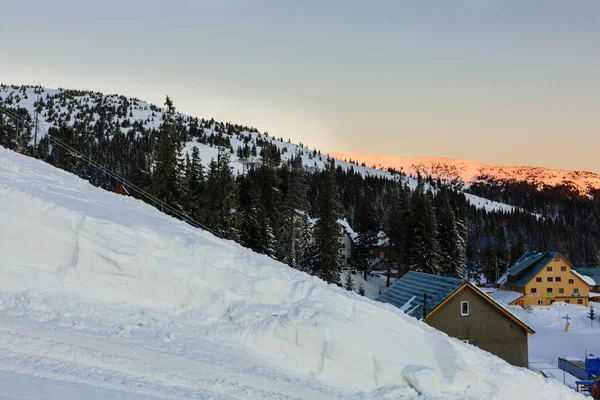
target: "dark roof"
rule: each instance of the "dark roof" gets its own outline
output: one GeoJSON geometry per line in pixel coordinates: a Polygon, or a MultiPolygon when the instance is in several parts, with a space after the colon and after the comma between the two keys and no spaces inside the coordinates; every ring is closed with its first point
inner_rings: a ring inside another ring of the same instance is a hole
{"type": "Polygon", "coordinates": [[[404,310],[408,314],[418,319],[422,319],[423,315],[423,294],[427,292],[427,311],[428,315],[448,299],[454,296],[465,285],[469,287],[483,299],[495,306],[499,311],[507,316],[521,326],[529,333],[535,333],[531,328],[504,307],[481,290],[468,282],[453,278],[440,276],[418,272],[410,271],[397,281],[389,288],[374,300],[393,305],[404,310]]]}
{"type": "Polygon", "coordinates": [[[596,285],[600,285],[600,268],[576,268],[575,271],[581,275],[584,275],[589,277],[593,279],[596,283],[596,285]]]}
{"type": "Polygon", "coordinates": [[[428,311],[432,310],[451,294],[463,285],[465,282],[458,279],[410,271],[397,281],[388,289],[376,298],[376,301],[391,304],[399,308],[401,308],[410,301],[410,305],[404,311],[418,319],[422,319],[423,315],[423,295],[427,292],[427,307],[428,311]],[[414,308],[413,313],[408,312],[414,308]]]}
{"type": "Polygon", "coordinates": [[[525,287],[527,283],[545,267],[553,258],[560,253],[554,252],[536,252],[528,251],[518,260],[509,269],[497,282],[499,284],[504,284],[517,287],[525,287]]]}

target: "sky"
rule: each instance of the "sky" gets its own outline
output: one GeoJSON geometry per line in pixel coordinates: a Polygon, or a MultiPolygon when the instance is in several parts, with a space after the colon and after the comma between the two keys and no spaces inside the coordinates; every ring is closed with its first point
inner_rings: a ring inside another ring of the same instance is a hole
{"type": "Polygon", "coordinates": [[[38,0],[0,1],[0,82],[14,84],[39,84],[51,88],[76,88],[123,94],[161,105],[169,94],[178,110],[187,114],[248,125],[324,152],[362,152],[401,156],[453,157],[491,163],[545,166],[554,168],[600,172],[600,0],[376,0],[372,1],[254,0],[38,0]]]}

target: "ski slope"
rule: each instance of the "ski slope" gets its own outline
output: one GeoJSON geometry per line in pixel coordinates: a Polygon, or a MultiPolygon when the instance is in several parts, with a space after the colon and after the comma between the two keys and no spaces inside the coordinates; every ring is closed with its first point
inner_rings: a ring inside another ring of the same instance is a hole
{"type": "Polygon", "coordinates": [[[224,241],[156,211],[145,203],[98,189],[75,176],[38,161],[0,148],[0,379],[1,395],[10,398],[93,398],[173,399],[184,398],[236,399],[418,399],[574,399],[583,398],[561,384],[524,369],[512,367],[496,357],[449,337],[407,316],[394,307],[372,301],[292,269],[265,256],[258,255],[230,241],[224,241]]]}

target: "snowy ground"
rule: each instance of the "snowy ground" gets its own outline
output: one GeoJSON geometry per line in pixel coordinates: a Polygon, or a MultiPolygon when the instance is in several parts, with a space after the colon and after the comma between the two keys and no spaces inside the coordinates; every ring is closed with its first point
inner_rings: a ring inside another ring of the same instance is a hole
{"type": "MultiPolygon", "coordinates": [[[[600,355],[600,318],[597,317],[592,326],[591,321],[587,317],[589,309],[583,306],[557,302],[550,306],[544,307],[533,307],[529,310],[524,310],[519,307],[510,307],[511,311],[535,330],[537,334],[529,336],[530,369],[542,370],[549,376],[567,384],[571,387],[575,387],[575,378],[558,369],[557,364],[559,357],[584,359],[586,352],[600,355]],[[565,333],[565,318],[568,314],[570,321],[569,330],[565,333]]],[[[600,311],[600,304],[595,308],[600,311]]]]}
{"type": "Polygon", "coordinates": [[[105,192],[48,165],[0,148],[0,376],[1,398],[70,399],[90,398],[165,399],[191,398],[214,399],[495,399],[576,399],[580,397],[558,382],[541,378],[539,374],[510,366],[496,357],[449,337],[407,316],[392,306],[381,304],[316,279],[164,215],[137,200],[105,192]]]}

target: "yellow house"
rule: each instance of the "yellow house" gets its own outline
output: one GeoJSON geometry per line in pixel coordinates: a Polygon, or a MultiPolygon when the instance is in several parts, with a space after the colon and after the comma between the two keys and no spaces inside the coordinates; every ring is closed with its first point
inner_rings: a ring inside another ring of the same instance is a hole
{"type": "Polygon", "coordinates": [[[580,274],[573,270],[572,266],[563,256],[556,252],[527,252],[496,282],[500,289],[522,293],[520,297],[510,301],[509,305],[519,305],[523,307],[542,305],[549,305],[557,301],[588,306],[589,285],[580,274]]]}

